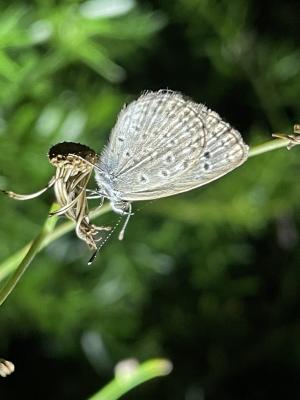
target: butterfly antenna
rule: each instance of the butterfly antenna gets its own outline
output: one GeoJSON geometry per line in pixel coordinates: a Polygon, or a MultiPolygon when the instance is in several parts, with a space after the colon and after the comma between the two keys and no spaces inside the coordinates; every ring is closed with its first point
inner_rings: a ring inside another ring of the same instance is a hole
{"type": "Polygon", "coordinates": [[[130,203],[128,206],[128,208],[129,208],[126,219],[120,232],[118,238],[119,240],[123,240],[126,228],[128,224],[130,218],[132,214],[132,207],[130,203]]]}
{"type": "Polygon", "coordinates": [[[121,215],[116,223],[112,229],[106,237],[101,242],[93,254],[88,262],[88,265],[90,265],[93,263],[97,256],[99,252],[106,242],[107,242],[114,232],[119,225],[122,219],[123,215],[121,215]]]}

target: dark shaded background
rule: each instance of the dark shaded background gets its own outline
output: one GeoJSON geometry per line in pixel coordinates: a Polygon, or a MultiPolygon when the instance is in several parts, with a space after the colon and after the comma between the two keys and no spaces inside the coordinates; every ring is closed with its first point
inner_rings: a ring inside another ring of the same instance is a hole
{"type": "MultiPolygon", "coordinates": [[[[40,399],[85,399],[111,379],[114,365],[121,359],[135,357],[142,361],[154,357],[166,357],[173,361],[174,370],[168,377],[148,383],[127,395],[127,399],[250,399],[287,398],[299,395],[300,351],[299,289],[300,283],[299,227],[300,222],[299,148],[289,151],[282,149],[249,159],[243,166],[220,180],[198,190],[137,206],[141,209],[130,222],[123,243],[114,238],[104,247],[93,268],[86,266],[90,253],[73,233],[61,238],[39,254],[0,312],[0,354],[15,362],[17,369],[14,375],[0,382],[0,397],[11,399],[26,397],[40,399]]],[[[299,28],[300,5],[296,2],[253,1],[239,0],[225,1],[191,0],[131,2],[118,0],[114,3],[129,9],[111,17],[103,17],[104,1],[93,2],[103,14],[93,19],[86,17],[86,5],[78,1],[55,1],[12,2],[0,12],[0,183],[3,188],[27,194],[45,185],[53,172],[45,156],[51,145],[64,140],[80,141],[100,152],[122,104],[135,98],[145,89],[169,88],[180,91],[215,110],[240,131],[250,146],[269,140],[272,132],[292,133],[294,123],[299,123],[300,73],[299,28]]],[[[38,234],[53,199],[53,192],[29,202],[16,202],[3,196],[1,200],[0,254],[3,261],[38,234]]],[[[118,218],[111,213],[98,220],[99,224],[113,224],[118,218]]]]}

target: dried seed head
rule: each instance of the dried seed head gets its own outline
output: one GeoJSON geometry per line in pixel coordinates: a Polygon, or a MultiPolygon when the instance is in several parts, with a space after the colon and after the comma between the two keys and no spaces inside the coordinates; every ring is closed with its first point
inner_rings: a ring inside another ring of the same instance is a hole
{"type": "Polygon", "coordinates": [[[48,154],[50,163],[56,167],[56,181],[54,184],[54,189],[57,201],[62,207],[51,215],[64,215],[76,222],[76,233],[78,237],[86,242],[91,249],[97,249],[96,241],[96,237],[101,230],[110,230],[110,227],[99,227],[90,223],[88,216],[89,213],[86,194],[86,188],[95,165],[98,159],[98,155],[93,150],[86,146],[78,143],[64,142],[56,145],[51,148],[48,154]]]}
{"type": "Polygon", "coordinates": [[[97,238],[99,231],[106,230],[110,230],[110,227],[99,227],[89,223],[89,212],[86,193],[86,188],[94,168],[94,166],[98,159],[98,155],[90,148],[82,144],[69,142],[64,142],[55,145],[50,149],[48,155],[50,163],[56,168],[55,176],[51,179],[46,187],[35,193],[28,195],[20,195],[9,191],[5,191],[6,194],[17,200],[27,200],[38,196],[53,186],[57,202],[61,207],[50,215],[64,215],[76,223],[76,233],[78,237],[87,243],[90,248],[96,250],[97,248],[96,242],[102,238],[97,238]]]}
{"type": "Polygon", "coordinates": [[[278,133],[272,134],[272,136],[277,138],[284,139],[288,139],[289,141],[289,143],[287,145],[287,149],[289,150],[295,146],[300,144],[300,124],[296,124],[295,126],[294,124],[294,134],[284,134],[278,133]]]}
{"type": "Polygon", "coordinates": [[[0,375],[1,377],[5,377],[9,375],[14,372],[15,368],[14,364],[11,362],[4,359],[0,359],[0,375]]]}
{"type": "Polygon", "coordinates": [[[55,145],[51,147],[48,153],[50,163],[56,167],[69,166],[73,169],[73,173],[74,171],[81,172],[87,171],[94,166],[98,159],[98,155],[91,149],[87,146],[78,143],[68,142],[64,142],[55,145]]]}

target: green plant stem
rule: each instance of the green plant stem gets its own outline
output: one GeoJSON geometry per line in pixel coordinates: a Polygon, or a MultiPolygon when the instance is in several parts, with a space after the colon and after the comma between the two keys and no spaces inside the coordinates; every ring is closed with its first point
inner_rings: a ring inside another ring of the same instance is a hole
{"type": "Polygon", "coordinates": [[[168,360],[164,359],[154,359],[145,362],[137,367],[133,372],[128,375],[124,376],[117,376],[108,384],[98,392],[94,395],[87,400],[115,400],[119,398],[130,390],[139,385],[154,378],[167,375],[171,372],[172,368],[172,364],[168,360]]]}
{"type": "Polygon", "coordinates": [[[54,228],[58,218],[48,218],[45,223],[41,231],[33,241],[30,246],[27,246],[28,250],[17,268],[15,272],[1,289],[0,292],[0,305],[2,305],[14,288],[30,264],[33,259],[40,249],[43,241],[54,228]]]}
{"type": "MultiPolygon", "coordinates": [[[[7,258],[0,266],[0,282],[4,279],[11,273],[15,270],[16,267],[22,260],[26,255],[33,244],[32,241],[25,246],[10,257],[7,258]]],[[[47,236],[44,236],[37,251],[38,252],[54,241],[70,231],[75,228],[75,223],[69,220],[57,226],[55,230],[48,232],[47,236]]],[[[102,207],[91,211],[90,215],[91,219],[93,219],[106,213],[111,210],[111,207],[107,204],[102,207]]],[[[54,216],[50,218],[47,218],[47,221],[53,220],[54,216]]]]}
{"type": "Polygon", "coordinates": [[[285,147],[290,143],[290,139],[276,139],[267,142],[260,145],[254,146],[249,152],[249,158],[252,157],[271,151],[281,148],[285,147]]]}

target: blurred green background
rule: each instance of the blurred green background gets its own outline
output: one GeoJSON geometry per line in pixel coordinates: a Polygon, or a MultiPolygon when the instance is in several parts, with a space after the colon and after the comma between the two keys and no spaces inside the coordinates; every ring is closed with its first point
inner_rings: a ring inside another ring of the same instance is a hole
{"type": "MultiPolygon", "coordinates": [[[[57,240],[39,254],[0,311],[0,355],[14,362],[17,369],[14,375],[0,381],[0,397],[10,399],[86,399],[112,378],[114,365],[122,359],[134,357],[141,361],[154,357],[166,357],[173,362],[174,370],[168,377],[145,384],[127,395],[127,399],[261,399],[299,397],[300,355],[300,264],[299,241],[300,213],[300,147],[292,150],[281,149],[250,159],[234,172],[207,186],[181,195],[136,205],[140,209],[131,220],[123,243],[114,234],[91,267],[86,265],[91,253],[73,232],[57,240]]],[[[14,0],[7,5],[1,4],[0,21],[0,187],[22,193],[31,193],[43,187],[54,173],[45,155],[52,145],[63,140],[81,142],[100,152],[123,104],[137,97],[142,90],[168,88],[180,91],[215,110],[241,132],[251,146],[269,140],[272,132],[292,133],[293,124],[300,121],[300,63],[299,30],[300,3],[291,1],[199,0],[152,1],[116,0],[65,1],[39,0],[28,2],[14,0]]],[[[1,195],[0,255],[3,262],[38,234],[53,200],[53,192],[49,191],[38,199],[20,203],[1,195]]],[[[119,218],[110,212],[97,220],[98,225],[112,224],[119,218]]]]}

